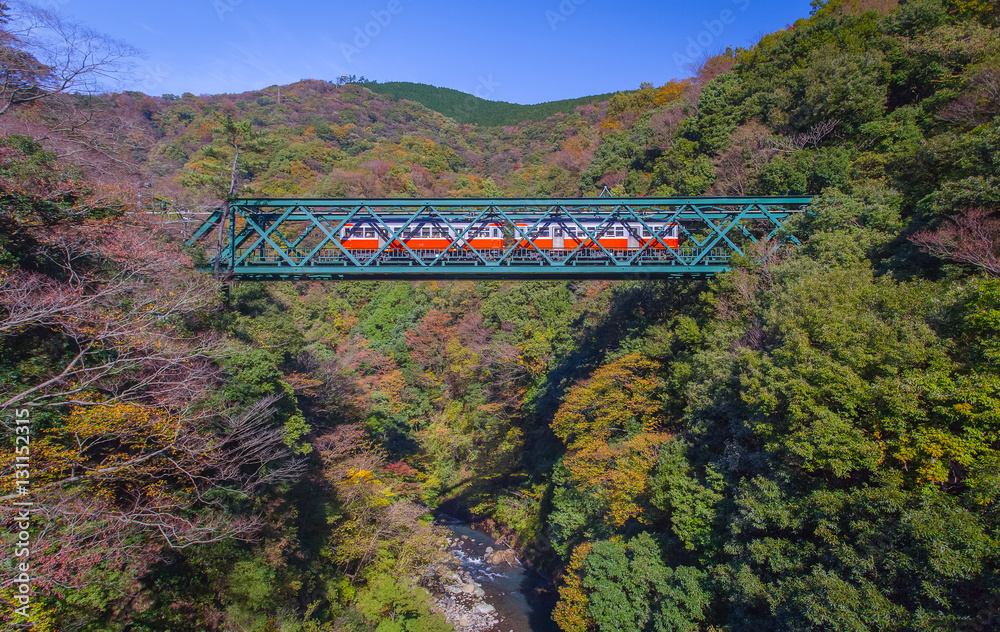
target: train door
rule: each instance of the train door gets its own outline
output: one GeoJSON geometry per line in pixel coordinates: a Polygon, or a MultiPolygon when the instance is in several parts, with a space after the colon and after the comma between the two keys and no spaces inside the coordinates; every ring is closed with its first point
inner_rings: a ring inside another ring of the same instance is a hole
{"type": "Polygon", "coordinates": [[[553,241],[552,248],[555,250],[564,250],[565,246],[564,230],[561,226],[555,225],[552,228],[553,241]]]}
{"type": "Polygon", "coordinates": [[[641,248],[643,242],[640,239],[642,228],[641,226],[637,227],[633,224],[625,223],[624,225],[627,238],[627,248],[630,250],[641,248]]]}

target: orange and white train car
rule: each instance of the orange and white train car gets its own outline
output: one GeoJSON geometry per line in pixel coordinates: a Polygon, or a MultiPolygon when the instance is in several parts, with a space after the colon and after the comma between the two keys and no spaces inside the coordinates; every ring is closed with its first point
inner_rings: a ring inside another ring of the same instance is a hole
{"type": "Polygon", "coordinates": [[[671,248],[677,248],[679,244],[679,226],[675,224],[647,224],[648,228],[636,222],[620,222],[586,221],[575,223],[551,221],[521,229],[522,224],[517,224],[519,234],[527,238],[522,240],[520,247],[529,249],[533,243],[538,249],[559,251],[585,249],[605,249],[609,251],[630,251],[642,249],[646,244],[650,244],[647,249],[665,249],[664,243],[671,248]]]}
{"type": "Polygon", "coordinates": [[[378,251],[392,238],[392,243],[384,250],[392,252],[408,250],[426,252],[439,252],[449,249],[453,251],[474,249],[483,251],[504,249],[504,233],[502,224],[493,222],[480,222],[470,227],[470,223],[452,223],[451,226],[443,222],[427,221],[415,221],[407,225],[404,220],[385,219],[384,223],[374,222],[360,222],[347,224],[341,229],[340,242],[348,251],[378,251]]]}
{"type": "Polygon", "coordinates": [[[385,219],[384,223],[363,221],[346,224],[340,231],[339,239],[344,248],[350,251],[377,251],[393,240],[384,251],[395,252],[410,250],[416,252],[468,251],[472,249],[482,252],[503,250],[512,240],[518,240],[517,248],[528,250],[572,251],[577,250],[605,250],[619,252],[636,251],[644,248],[650,252],[679,246],[679,226],[675,223],[648,223],[644,226],[638,222],[621,221],[615,222],[598,221],[568,222],[562,219],[540,222],[517,222],[507,230],[503,223],[491,222],[464,223],[452,222],[450,226],[438,220],[416,221],[406,225],[405,220],[385,219]]]}

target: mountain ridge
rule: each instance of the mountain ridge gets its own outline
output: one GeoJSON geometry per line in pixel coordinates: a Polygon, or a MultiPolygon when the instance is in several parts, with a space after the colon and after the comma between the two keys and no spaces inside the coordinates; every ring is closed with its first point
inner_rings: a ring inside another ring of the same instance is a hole
{"type": "MultiPolygon", "coordinates": [[[[390,97],[396,100],[407,100],[417,102],[462,124],[476,124],[486,126],[507,126],[532,121],[537,121],[559,113],[570,114],[578,106],[600,103],[611,99],[616,92],[531,104],[521,104],[490,100],[476,95],[449,88],[420,83],[395,81],[382,83],[374,82],[361,83],[374,93],[390,97]]],[[[492,86],[484,79],[482,88],[492,90],[492,86]]]]}

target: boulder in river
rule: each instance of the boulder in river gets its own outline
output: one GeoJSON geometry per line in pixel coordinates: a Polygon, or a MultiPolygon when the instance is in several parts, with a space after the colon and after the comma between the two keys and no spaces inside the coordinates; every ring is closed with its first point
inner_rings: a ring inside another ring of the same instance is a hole
{"type": "Polygon", "coordinates": [[[485,603],[478,603],[473,609],[474,614],[481,614],[483,615],[488,614],[492,614],[496,609],[492,605],[485,603]]]}

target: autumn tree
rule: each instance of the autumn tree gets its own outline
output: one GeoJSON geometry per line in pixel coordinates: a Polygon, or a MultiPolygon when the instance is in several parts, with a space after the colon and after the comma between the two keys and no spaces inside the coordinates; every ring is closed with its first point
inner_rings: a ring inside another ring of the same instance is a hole
{"type": "Polygon", "coordinates": [[[132,60],[139,55],[138,49],[68,20],[54,11],[19,1],[0,6],[0,97],[0,115],[4,115],[4,127],[10,133],[32,135],[62,158],[69,158],[101,180],[111,180],[113,175],[132,179],[141,171],[137,157],[152,144],[153,138],[142,117],[120,111],[115,113],[106,93],[132,68],[132,60]],[[8,116],[13,107],[19,116],[8,116]]]}
{"type": "Polygon", "coordinates": [[[444,562],[441,550],[441,531],[423,520],[427,510],[408,498],[399,498],[390,481],[391,470],[387,470],[383,451],[369,442],[363,429],[355,425],[342,425],[316,439],[315,445],[325,465],[324,474],[336,491],[340,510],[333,537],[335,545],[329,554],[330,560],[351,577],[369,577],[373,579],[383,575],[397,578],[423,574],[444,562]]]}
{"type": "Polygon", "coordinates": [[[599,534],[621,527],[630,520],[641,519],[649,506],[649,478],[658,458],[660,445],[669,439],[669,434],[657,431],[662,422],[658,416],[658,406],[654,396],[658,383],[652,372],[657,368],[656,364],[636,352],[599,367],[590,378],[569,391],[552,421],[552,431],[567,444],[568,451],[555,473],[557,488],[552,519],[556,549],[563,551],[586,533],[599,534]]]}
{"type": "MultiPolygon", "coordinates": [[[[268,486],[294,479],[302,472],[289,447],[299,438],[275,416],[284,393],[224,405],[216,396],[223,375],[217,360],[231,352],[204,324],[217,299],[217,284],[190,269],[190,261],[164,239],[163,229],[138,213],[126,194],[105,205],[86,181],[61,179],[57,168],[39,157],[34,144],[22,142],[21,151],[8,152],[2,165],[4,266],[0,270],[0,345],[5,378],[0,383],[0,409],[32,409],[32,498],[47,526],[34,559],[38,587],[51,591],[98,581],[106,571],[133,577],[163,550],[180,550],[194,544],[253,537],[261,524],[252,512],[233,511],[268,486]]],[[[8,502],[22,495],[6,475],[0,496],[8,502]]],[[[1,462],[5,473],[15,468],[13,449],[1,462]]],[[[11,504],[4,504],[3,519],[6,524],[14,517],[11,504]]]]}
{"type": "MultiPolygon", "coordinates": [[[[236,194],[242,180],[252,171],[253,159],[261,154],[266,146],[266,136],[254,127],[252,121],[234,119],[230,113],[218,116],[217,125],[212,131],[215,136],[215,142],[204,149],[199,160],[191,164],[184,180],[185,185],[190,187],[207,188],[213,196],[222,200],[222,212],[219,222],[217,252],[221,255],[224,238],[224,227],[230,215],[229,202],[236,194]]],[[[219,273],[219,259],[217,255],[214,264],[214,272],[219,273]]]]}
{"type": "Polygon", "coordinates": [[[979,268],[994,276],[1000,276],[1000,220],[993,214],[981,208],[970,208],[962,211],[945,222],[936,230],[922,230],[910,237],[910,241],[926,252],[940,258],[947,259],[979,268]]]}
{"type": "Polygon", "coordinates": [[[81,25],[69,21],[52,11],[21,1],[0,4],[0,58],[4,62],[0,68],[0,114],[5,114],[13,105],[29,103],[69,92],[95,95],[105,90],[107,82],[116,78],[129,67],[128,62],[138,54],[138,50],[123,42],[107,37],[81,25]]]}

